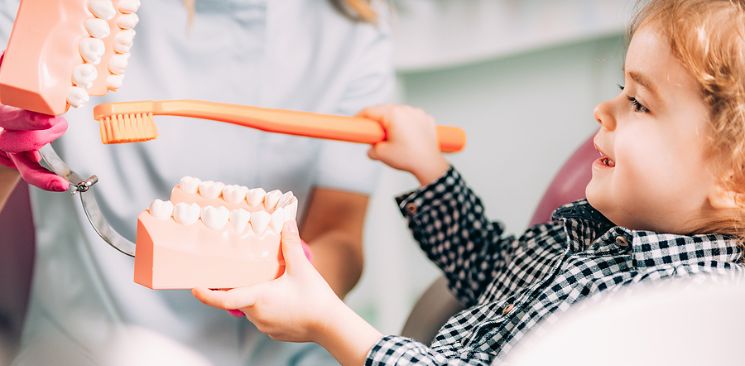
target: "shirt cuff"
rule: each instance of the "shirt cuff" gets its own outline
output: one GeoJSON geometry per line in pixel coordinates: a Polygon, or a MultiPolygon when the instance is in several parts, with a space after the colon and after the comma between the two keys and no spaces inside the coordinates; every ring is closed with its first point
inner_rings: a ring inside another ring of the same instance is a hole
{"type": "MultiPolygon", "coordinates": [[[[366,357],[365,366],[385,366],[396,365],[401,361],[407,361],[401,363],[414,365],[419,357],[428,353],[428,347],[423,344],[412,339],[399,336],[388,335],[383,337],[371,348],[366,357]]],[[[445,361],[443,356],[437,356],[442,357],[441,364],[445,361]]]]}
{"type": "Polygon", "coordinates": [[[403,216],[409,218],[413,218],[423,211],[427,206],[447,192],[453,192],[457,186],[461,184],[462,179],[458,171],[451,165],[447,172],[442,176],[433,182],[427,185],[401,195],[396,197],[396,201],[403,216]]]}

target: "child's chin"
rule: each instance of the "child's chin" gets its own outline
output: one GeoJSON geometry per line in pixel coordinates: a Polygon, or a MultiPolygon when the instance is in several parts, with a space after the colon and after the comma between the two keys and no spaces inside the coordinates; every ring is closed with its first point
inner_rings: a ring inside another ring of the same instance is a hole
{"type": "Polygon", "coordinates": [[[602,185],[593,178],[588,184],[585,189],[585,196],[590,205],[597,209],[603,206],[603,202],[608,200],[609,194],[603,189],[602,185]]]}

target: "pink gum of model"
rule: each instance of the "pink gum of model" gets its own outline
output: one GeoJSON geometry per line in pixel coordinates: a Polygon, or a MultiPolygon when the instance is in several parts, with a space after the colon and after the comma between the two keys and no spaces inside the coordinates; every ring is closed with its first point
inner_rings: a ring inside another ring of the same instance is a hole
{"type": "MultiPolygon", "coordinates": [[[[200,221],[190,225],[183,225],[171,219],[167,220],[157,219],[146,210],[138,216],[134,278],[135,282],[152,289],[188,289],[197,287],[220,288],[232,288],[248,286],[274,279],[283,273],[284,265],[280,248],[280,233],[268,229],[263,235],[258,237],[253,234],[238,234],[228,225],[222,230],[215,230],[208,227],[200,221]]],[[[211,206],[215,207],[224,206],[230,209],[244,208],[248,211],[256,211],[256,208],[250,208],[246,202],[231,204],[220,198],[210,199],[184,191],[179,183],[172,189],[171,202],[175,205],[179,203],[196,203],[201,207],[211,206]]],[[[297,203],[296,199],[291,215],[294,219],[297,203]]]]}
{"type": "MultiPolygon", "coordinates": [[[[92,16],[87,9],[87,0],[21,0],[10,39],[6,48],[0,76],[0,103],[32,111],[50,115],[59,115],[65,113],[69,107],[66,101],[72,85],[72,74],[74,67],[83,63],[79,49],[80,40],[90,37],[83,23],[92,16]]],[[[115,17],[109,20],[110,35],[103,39],[106,50],[100,63],[96,65],[98,76],[91,88],[87,89],[88,94],[99,96],[107,93],[106,76],[110,74],[108,68],[110,58],[114,53],[113,41],[120,30],[115,17]]],[[[112,2],[116,6],[117,0],[112,2]]]]}

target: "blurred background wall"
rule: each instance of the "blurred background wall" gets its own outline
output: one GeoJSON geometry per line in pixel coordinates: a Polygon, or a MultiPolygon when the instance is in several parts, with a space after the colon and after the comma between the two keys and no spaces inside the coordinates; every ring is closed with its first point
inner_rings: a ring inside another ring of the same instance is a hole
{"type": "MultiPolygon", "coordinates": [[[[400,101],[425,109],[441,123],[458,125],[466,129],[469,141],[465,152],[449,157],[483,200],[489,217],[504,222],[508,232],[519,233],[524,230],[544,190],[563,162],[596,128],[592,112],[598,102],[616,95],[623,80],[621,71],[625,44],[625,27],[633,11],[633,0],[397,0],[393,12],[400,101]]],[[[371,203],[366,230],[366,268],[361,282],[348,299],[349,303],[383,332],[399,333],[411,307],[421,293],[438,275],[438,270],[428,262],[411,238],[393,200],[393,196],[418,186],[413,178],[386,168],[371,203]]]]}

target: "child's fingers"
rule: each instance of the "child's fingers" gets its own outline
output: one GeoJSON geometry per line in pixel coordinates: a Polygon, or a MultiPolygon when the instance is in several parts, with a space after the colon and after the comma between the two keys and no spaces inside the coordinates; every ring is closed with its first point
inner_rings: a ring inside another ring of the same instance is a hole
{"type": "Polygon", "coordinates": [[[287,272],[291,272],[295,269],[308,263],[308,259],[302,246],[302,242],[300,238],[296,222],[292,219],[284,224],[281,235],[281,243],[283,256],[285,260],[287,272]]]}
{"type": "Polygon", "coordinates": [[[262,287],[257,286],[232,289],[228,291],[218,290],[212,290],[205,288],[196,288],[192,289],[192,294],[203,303],[210,306],[226,310],[240,309],[254,305],[258,294],[262,287]]]}
{"type": "Polygon", "coordinates": [[[378,161],[379,159],[380,161],[380,157],[376,149],[377,145],[372,145],[368,150],[367,155],[370,159],[378,161]]]}
{"type": "Polygon", "coordinates": [[[389,104],[375,105],[377,106],[368,107],[360,111],[357,116],[374,120],[378,122],[382,125],[384,129],[388,129],[390,122],[387,117],[394,106],[389,104]]]}
{"type": "Polygon", "coordinates": [[[374,145],[368,151],[368,155],[371,159],[385,162],[385,158],[393,156],[390,151],[392,147],[391,148],[391,143],[386,142],[382,142],[374,145]]]}

